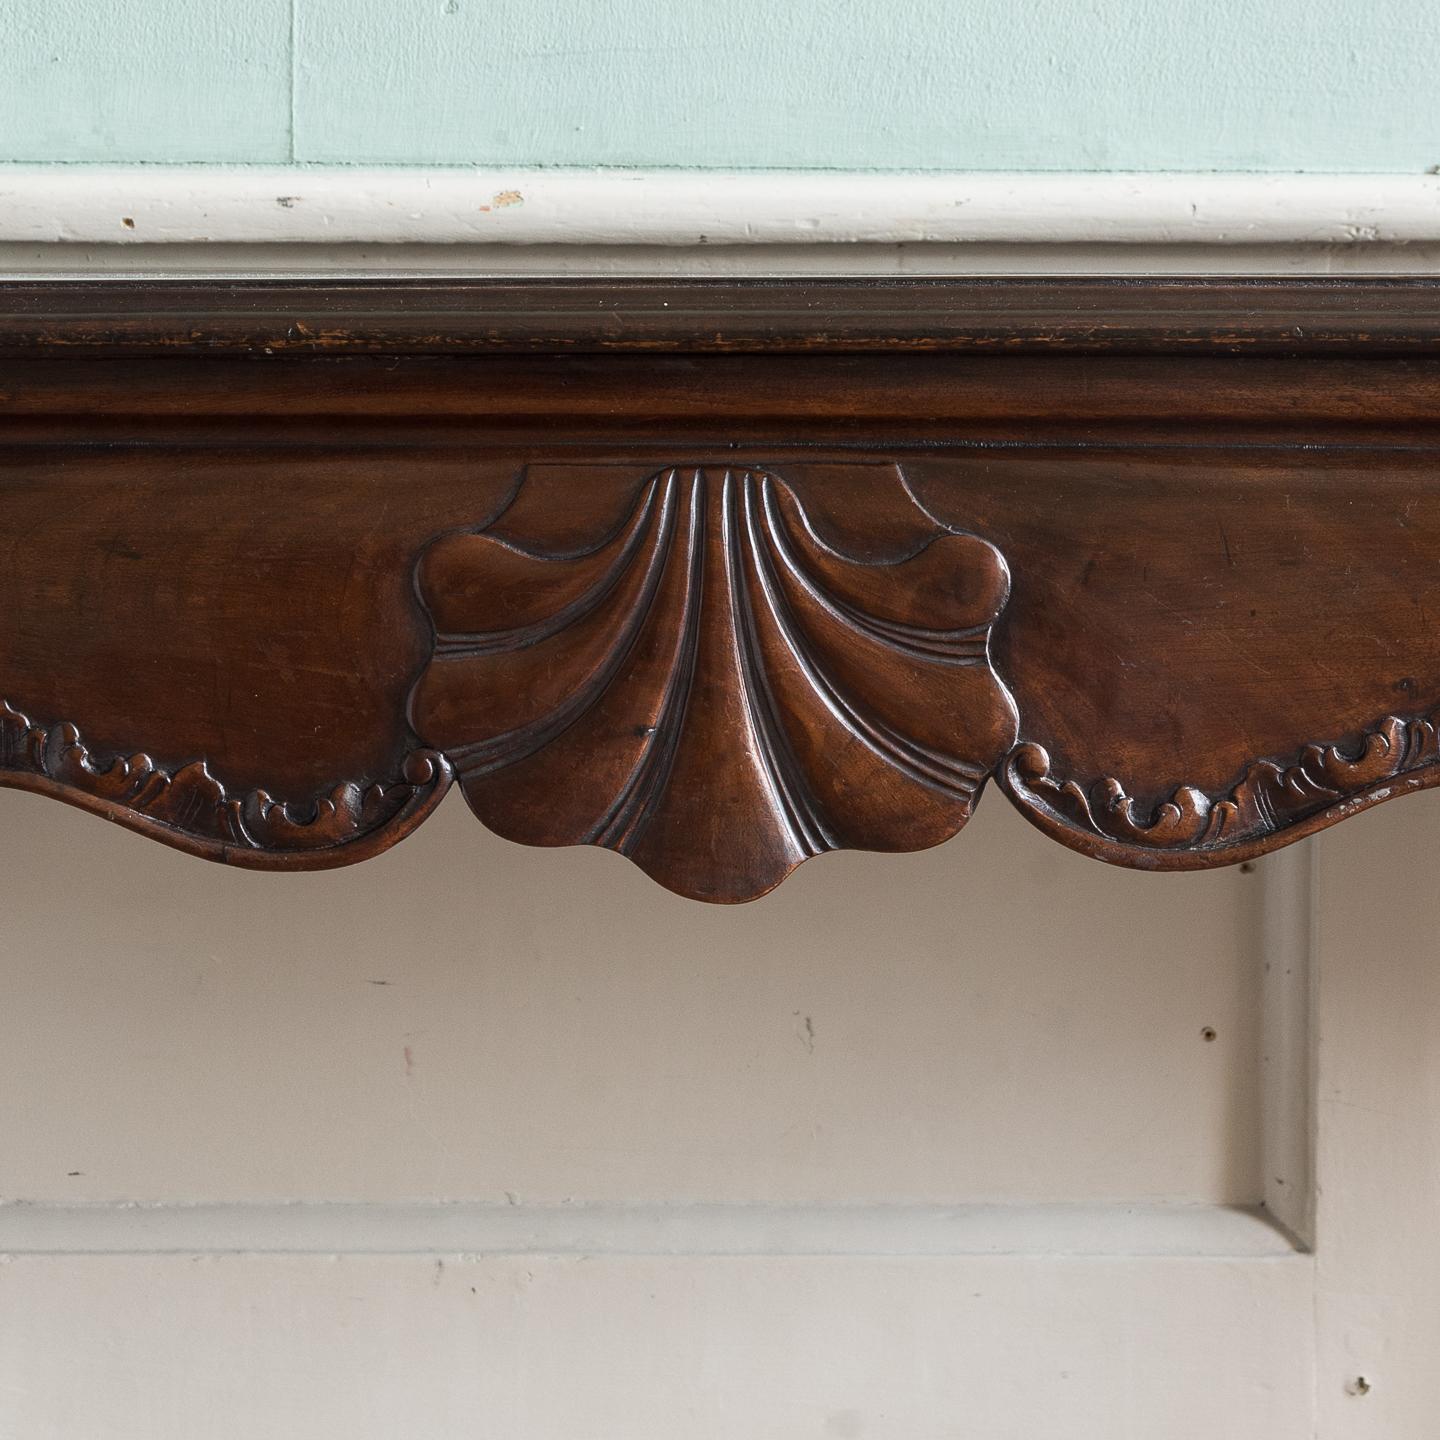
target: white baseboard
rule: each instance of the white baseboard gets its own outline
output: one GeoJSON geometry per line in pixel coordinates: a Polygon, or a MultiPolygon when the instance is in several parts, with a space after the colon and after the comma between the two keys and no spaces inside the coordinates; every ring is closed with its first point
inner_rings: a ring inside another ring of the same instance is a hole
{"type": "Polygon", "coordinates": [[[204,242],[164,244],[0,243],[0,279],[165,278],[189,279],[550,277],[739,278],[747,277],[1072,276],[1199,275],[1203,276],[1440,275],[1440,244],[1066,244],[1062,243],[778,244],[683,246],[625,245],[451,245],[204,242]]]}
{"type": "Polygon", "coordinates": [[[857,1205],[560,1205],[453,1203],[375,1204],[34,1204],[0,1204],[0,1254],[211,1253],[916,1256],[972,1255],[1282,1257],[1297,1254],[1296,1243],[1263,1210],[1211,1204],[857,1205]]]}
{"type": "Polygon", "coordinates": [[[1419,244],[1440,241],[1440,175],[844,173],[324,167],[112,166],[0,166],[0,242],[124,246],[205,244],[619,246],[681,247],[836,244],[901,245],[1177,245],[1228,246],[1419,244]]]}

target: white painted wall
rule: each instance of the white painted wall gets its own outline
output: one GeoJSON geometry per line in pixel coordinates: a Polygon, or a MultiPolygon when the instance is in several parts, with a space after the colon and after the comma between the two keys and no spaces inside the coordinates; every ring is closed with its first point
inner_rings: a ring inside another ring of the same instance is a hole
{"type": "Polygon", "coordinates": [[[7,1440],[471,1440],[717,1440],[723,1436],[1000,1440],[1429,1439],[1440,1388],[1436,1281],[1440,1279],[1440,1000],[1433,966],[1434,890],[1418,882],[1440,809],[1427,795],[1358,819],[1320,840],[1314,925],[1307,849],[1209,876],[1147,877],[1086,862],[1043,840],[993,796],[958,840],[922,856],[826,856],[753,907],[713,910],[677,901],[607,853],[528,851],[487,836],[455,802],[391,855],[354,870],[307,877],[257,877],[202,865],[39,798],[0,791],[1,948],[8,980],[0,1042],[0,1436],[7,1440]],[[1307,931],[1318,940],[1320,1202],[1316,1253],[1302,1253],[1253,1206],[1265,1197],[1296,1228],[1309,1208],[1308,1052],[1307,931]]]}
{"type": "Polygon", "coordinates": [[[997,795],[961,844],[914,856],[827,855],[759,905],[708,908],[660,892],[609,851],[532,851],[491,838],[454,795],[418,836],[378,862],[316,876],[260,877],[203,865],[31,797],[4,794],[6,813],[25,810],[25,848],[4,856],[6,981],[27,1003],[0,1015],[0,1167],[4,1195],[44,1201],[406,1201],[439,1198],[535,1204],[1167,1201],[1246,1202],[1260,1195],[1255,878],[1235,872],[1155,879],[1083,864],[1060,847],[1038,844],[997,795]],[[1187,943],[1158,967],[1154,927],[1186,935],[1187,943]]]}

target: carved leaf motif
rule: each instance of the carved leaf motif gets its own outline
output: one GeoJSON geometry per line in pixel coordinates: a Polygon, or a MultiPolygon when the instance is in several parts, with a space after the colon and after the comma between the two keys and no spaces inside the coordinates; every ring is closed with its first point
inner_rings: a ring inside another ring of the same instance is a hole
{"type": "Polygon", "coordinates": [[[264,789],[252,791],[242,799],[226,801],[232,830],[253,845],[274,850],[316,850],[342,845],[357,835],[371,833],[395,821],[420,798],[442,790],[448,769],[439,757],[421,751],[407,757],[401,781],[390,785],[344,782],[312,804],[309,815],[299,807],[274,800],[264,789]]]}
{"type": "Polygon", "coordinates": [[[1000,783],[1031,820],[1056,838],[1111,859],[1138,864],[1144,851],[1185,851],[1200,856],[1233,849],[1239,859],[1268,837],[1290,829],[1302,835],[1324,822],[1388,797],[1394,784],[1412,782],[1440,763],[1436,715],[1413,718],[1384,716],[1362,735],[1354,753],[1334,744],[1308,744],[1291,763],[1256,760],[1227,794],[1214,798],[1185,785],[1146,812],[1115,778],[1105,778],[1088,786],[1052,775],[1051,758],[1042,746],[1027,742],[1017,746],[1001,769],[1000,783]]]}
{"type": "Polygon", "coordinates": [[[1016,709],[988,662],[988,633],[1009,592],[1001,555],[982,539],[944,529],[915,505],[895,465],[810,466],[776,472],[697,465],[647,474],[632,467],[531,466],[512,506],[486,530],[442,536],[422,557],[417,585],[436,629],[434,656],[411,696],[414,729],[452,760],[474,811],[497,832],[532,845],[597,844],[622,852],[671,889],[709,900],[746,900],[767,891],[805,858],[839,847],[915,850],[947,838],[961,827],[988,772],[1014,741],[1016,709]]]}
{"type": "Polygon", "coordinates": [[[358,859],[365,843],[393,826],[392,839],[411,828],[433,809],[447,789],[451,773],[447,760],[430,752],[414,752],[407,758],[401,781],[388,785],[345,782],[309,805],[277,802],[263,789],[232,798],[202,760],[191,762],[171,772],[141,752],[128,757],[94,755],[73,723],[40,726],[0,699],[0,783],[52,793],[207,856],[242,864],[263,864],[267,856],[301,853],[324,864],[339,860],[342,850],[358,859]]]}
{"type": "Polygon", "coordinates": [[[46,734],[44,730],[33,725],[27,716],[12,707],[8,701],[0,700],[0,770],[36,770],[42,765],[46,734]]]}

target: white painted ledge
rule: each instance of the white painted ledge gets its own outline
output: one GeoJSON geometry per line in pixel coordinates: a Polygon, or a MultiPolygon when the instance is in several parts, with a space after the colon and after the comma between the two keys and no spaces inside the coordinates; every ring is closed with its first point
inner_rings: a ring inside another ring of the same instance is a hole
{"type": "Polygon", "coordinates": [[[113,245],[269,244],[662,246],[864,244],[1367,245],[1440,241],[1440,175],[1048,174],[637,171],[69,165],[0,167],[0,242],[113,245]]]}
{"type": "Polygon", "coordinates": [[[1440,275],[1440,243],[1384,244],[982,244],[762,244],[689,246],[627,245],[196,243],[110,245],[0,241],[0,279],[281,279],[602,277],[685,278],[971,276],[1322,276],[1440,275]]]}
{"type": "Polygon", "coordinates": [[[870,1205],[514,1205],[473,1203],[35,1204],[0,1203],[0,1255],[134,1253],[368,1253],[407,1254],[942,1256],[972,1255],[1281,1258],[1304,1252],[1263,1209],[1204,1204],[870,1205]]]}

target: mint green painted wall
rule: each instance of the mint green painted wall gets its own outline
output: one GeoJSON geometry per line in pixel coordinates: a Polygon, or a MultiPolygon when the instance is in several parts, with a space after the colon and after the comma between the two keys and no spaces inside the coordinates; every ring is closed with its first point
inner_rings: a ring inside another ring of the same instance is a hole
{"type": "Polygon", "coordinates": [[[291,156],[291,0],[47,0],[0,0],[0,159],[34,161],[285,161],[291,156]]]}
{"type": "Polygon", "coordinates": [[[1289,170],[1418,172],[1440,163],[1440,4],[1432,0],[889,0],[228,0],[0,0],[0,159],[15,161],[202,161],[1079,170],[1289,170]]]}

